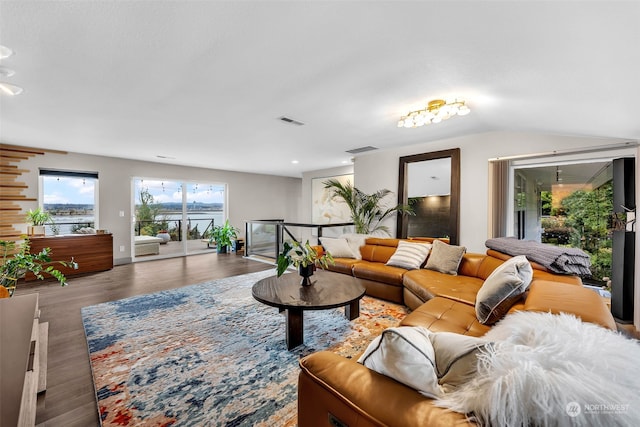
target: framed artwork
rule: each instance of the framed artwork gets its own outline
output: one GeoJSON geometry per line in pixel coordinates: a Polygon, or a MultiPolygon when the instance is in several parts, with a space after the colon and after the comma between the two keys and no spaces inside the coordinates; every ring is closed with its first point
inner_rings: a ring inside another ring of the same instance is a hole
{"type": "Polygon", "coordinates": [[[347,181],[353,184],[354,179],[354,174],[344,174],[335,176],[312,178],[312,189],[311,193],[312,199],[312,224],[324,224],[343,223],[352,221],[349,209],[344,201],[332,199],[330,190],[324,188],[324,182],[330,179],[335,179],[346,185],[347,181]]]}

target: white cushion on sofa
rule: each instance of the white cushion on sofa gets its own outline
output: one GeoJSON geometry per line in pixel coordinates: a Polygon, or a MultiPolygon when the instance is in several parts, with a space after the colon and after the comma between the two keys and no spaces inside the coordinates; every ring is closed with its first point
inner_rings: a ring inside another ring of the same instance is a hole
{"type": "Polygon", "coordinates": [[[419,269],[426,259],[429,254],[432,245],[427,243],[413,243],[399,240],[397,249],[387,262],[386,265],[399,267],[411,270],[414,269],[419,269]]]}
{"type": "Polygon", "coordinates": [[[371,343],[358,361],[370,369],[387,376],[418,391],[428,397],[436,397],[453,390],[470,380],[477,371],[478,356],[486,346],[492,345],[486,339],[446,332],[433,332],[423,327],[415,327],[403,326],[386,330],[371,343]]]}
{"type": "Polygon", "coordinates": [[[366,239],[373,236],[369,234],[349,233],[344,234],[339,237],[346,239],[356,259],[362,259],[360,248],[365,245],[366,239]]]}
{"type": "Polygon", "coordinates": [[[330,253],[334,258],[355,258],[355,257],[346,239],[340,238],[321,237],[320,241],[325,251],[330,253]]]}
{"type": "Polygon", "coordinates": [[[428,397],[435,398],[441,395],[441,391],[435,369],[435,356],[433,347],[429,338],[431,333],[428,329],[421,327],[408,327],[388,328],[379,336],[374,339],[357,362],[379,373],[389,377],[418,391],[428,397]]]}

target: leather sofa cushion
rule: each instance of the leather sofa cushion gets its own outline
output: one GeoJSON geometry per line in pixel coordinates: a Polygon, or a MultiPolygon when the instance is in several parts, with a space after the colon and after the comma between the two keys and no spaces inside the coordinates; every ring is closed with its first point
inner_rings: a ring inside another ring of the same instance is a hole
{"type": "Polygon", "coordinates": [[[353,258],[334,258],[334,264],[329,263],[327,268],[328,270],[345,274],[352,275],[352,270],[354,265],[361,261],[353,258]]]}
{"type": "Polygon", "coordinates": [[[474,305],[477,293],[483,284],[483,280],[473,277],[459,275],[455,276],[449,275],[426,269],[407,271],[404,276],[404,286],[423,301],[427,301],[438,296],[445,297],[455,301],[459,301],[467,304],[474,305]]]}
{"type": "Polygon", "coordinates": [[[404,318],[400,323],[401,326],[422,326],[427,328],[433,332],[450,332],[478,337],[484,335],[491,327],[483,325],[477,320],[474,306],[440,297],[435,297],[422,305],[404,318]]]}
{"type": "Polygon", "coordinates": [[[568,284],[542,280],[536,280],[531,285],[526,299],[524,305],[524,310],[531,311],[549,312],[556,314],[561,312],[573,314],[583,320],[581,321],[594,323],[615,331],[617,329],[614,318],[600,295],[592,290],[579,286],[568,284]]]}
{"type": "Polygon", "coordinates": [[[320,351],[300,359],[298,414],[298,425],[303,426],[331,425],[327,422],[329,413],[346,425],[351,426],[428,426],[432,427],[469,426],[475,425],[466,420],[465,415],[434,406],[434,401],[421,395],[416,391],[349,359],[327,351],[320,351]]]}
{"type": "Polygon", "coordinates": [[[569,275],[554,274],[550,272],[542,271],[534,269],[534,274],[533,276],[534,280],[541,280],[571,284],[582,286],[582,281],[579,276],[569,275]]]}
{"type": "Polygon", "coordinates": [[[504,260],[476,253],[466,253],[463,257],[458,270],[459,275],[479,278],[483,280],[489,277],[492,272],[498,267],[504,263],[504,260]]]}
{"type": "MultiPolygon", "coordinates": [[[[399,267],[389,266],[376,262],[367,261],[363,260],[353,265],[353,275],[358,278],[381,282],[393,286],[397,286],[401,287],[403,283],[403,276],[408,270],[399,267]]],[[[389,248],[394,252],[396,248],[389,248]]]]}
{"type": "Polygon", "coordinates": [[[365,245],[360,248],[362,260],[381,263],[386,263],[396,251],[398,245],[399,239],[379,238],[369,238],[365,241],[365,245]]]}

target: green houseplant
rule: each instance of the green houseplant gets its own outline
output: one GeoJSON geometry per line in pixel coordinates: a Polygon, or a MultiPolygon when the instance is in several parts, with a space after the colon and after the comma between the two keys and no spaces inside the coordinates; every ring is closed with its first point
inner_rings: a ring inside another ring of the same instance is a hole
{"type": "Polygon", "coordinates": [[[226,253],[228,248],[232,246],[233,242],[237,237],[238,229],[230,225],[228,220],[228,218],[222,226],[214,226],[212,231],[210,235],[210,242],[215,241],[216,245],[216,249],[218,253],[226,253]]]}
{"type": "Polygon", "coordinates": [[[60,282],[61,286],[67,286],[66,278],[63,273],[56,269],[52,264],[57,264],[70,268],[77,269],[78,265],[73,259],[69,262],[63,261],[51,261],[51,248],[44,248],[40,253],[36,254],[30,253],[30,243],[27,238],[16,250],[15,242],[0,240],[0,247],[2,251],[2,263],[0,266],[0,283],[8,292],[9,296],[13,296],[18,280],[24,277],[27,272],[31,272],[37,278],[41,280],[44,278],[43,273],[47,273],[55,278],[60,282]]]}
{"type": "Polygon", "coordinates": [[[308,278],[312,275],[315,268],[318,265],[323,268],[327,268],[329,263],[334,264],[333,258],[329,252],[324,253],[321,257],[318,253],[310,244],[308,239],[304,245],[294,240],[291,244],[288,242],[284,242],[282,252],[278,255],[277,262],[277,276],[280,277],[287,269],[291,265],[297,268],[300,274],[303,278],[302,285],[310,285],[308,278]]]}
{"type": "Polygon", "coordinates": [[[409,205],[398,204],[394,206],[388,206],[384,200],[388,195],[392,194],[391,190],[385,189],[379,190],[372,194],[367,194],[355,187],[349,182],[344,184],[335,179],[330,179],[322,183],[325,188],[330,190],[333,198],[342,199],[347,205],[350,211],[356,234],[369,234],[377,232],[383,232],[389,235],[389,230],[387,226],[381,224],[385,219],[393,214],[404,214],[415,215],[413,210],[409,205]]]}
{"type": "Polygon", "coordinates": [[[44,225],[49,222],[52,222],[52,217],[49,212],[45,211],[39,207],[34,210],[29,210],[26,215],[26,221],[31,224],[27,231],[27,235],[44,235],[45,233],[44,225]]]}

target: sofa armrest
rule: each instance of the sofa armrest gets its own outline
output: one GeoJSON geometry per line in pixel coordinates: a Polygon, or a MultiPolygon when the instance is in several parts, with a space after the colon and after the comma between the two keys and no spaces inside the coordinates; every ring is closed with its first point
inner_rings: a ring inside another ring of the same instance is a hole
{"type": "Polygon", "coordinates": [[[416,391],[351,360],[323,350],[301,359],[298,387],[298,423],[299,427],[337,425],[353,427],[386,426],[430,426],[475,425],[468,422],[464,415],[433,406],[433,400],[423,396],[416,391]],[[331,418],[340,422],[332,424],[331,418]]]}
{"type": "Polygon", "coordinates": [[[565,283],[542,280],[534,280],[531,285],[524,304],[524,310],[531,311],[549,312],[557,314],[562,312],[572,314],[586,322],[594,323],[615,331],[617,328],[615,321],[609,309],[601,296],[592,290],[583,287],[565,283]]]}

